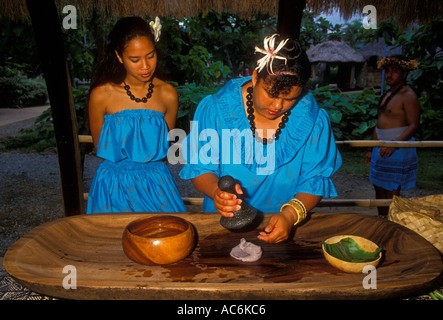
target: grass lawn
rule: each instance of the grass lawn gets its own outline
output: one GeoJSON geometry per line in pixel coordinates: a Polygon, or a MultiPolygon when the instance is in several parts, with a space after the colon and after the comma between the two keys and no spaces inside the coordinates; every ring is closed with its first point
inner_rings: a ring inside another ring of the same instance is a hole
{"type": "MultiPolygon", "coordinates": [[[[443,148],[417,148],[418,158],[418,169],[416,187],[418,188],[425,189],[440,190],[443,194],[443,148]]],[[[344,172],[361,176],[369,177],[369,168],[365,166],[364,159],[366,152],[365,148],[353,148],[346,146],[338,146],[343,159],[343,164],[341,168],[344,172]]]]}

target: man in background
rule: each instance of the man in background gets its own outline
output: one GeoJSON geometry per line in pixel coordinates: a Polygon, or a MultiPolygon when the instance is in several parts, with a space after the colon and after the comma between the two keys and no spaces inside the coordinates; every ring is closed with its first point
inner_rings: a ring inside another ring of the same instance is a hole
{"type": "MultiPolygon", "coordinates": [[[[388,58],[384,58],[378,61],[378,69],[385,69],[385,79],[390,88],[380,99],[378,106],[378,119],[373,135],[373,140],[404,141],[414,141],[413,136],[419,128],[420,105],[415,93],[406,83],[408,72],[417,68],[418,64],[415,60],[411,60],[401,55],[395,55],[388,58]]],[[[400,195],[400,191],[415,187],[417,168],[417,155],[416,148],[375,147],[367,152],[365,159],[365,164],[370,167],[370,179],[374,186],[377,199],[392,199],[394,195],[400,195]]],[[[388,207],[378,207],[378,213],[382,216],[388,216],[388,207]]]]}

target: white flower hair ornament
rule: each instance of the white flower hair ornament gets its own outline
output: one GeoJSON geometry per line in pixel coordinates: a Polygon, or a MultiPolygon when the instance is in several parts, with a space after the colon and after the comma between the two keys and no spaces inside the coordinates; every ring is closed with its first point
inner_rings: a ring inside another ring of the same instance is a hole
{"type": "Polygon", "coordinates": [[[162,25],[161,26],[160,20],[158,16],[156,16],[155,21],[151,21],[149,24],[151,28],[155,38],[155,41],[158,42],[160,37],[162,25]]]}
{"type": "Polygon", "coordinates": [[[274,59],[278,59],[285,60],[285,65],[287,62],[287,58],[277,55],[279,51],[283,48],[289,39],[289,38],[283,41],[281,41],[279,45],[275,49],[275,38],[278,34],[275,34],[270,37],[269,36],[265,37],[264,42],[264,49],[259,48],[255,46],[255,53],[258,52],[265,55],[257,61],[257,66],[256,68],[259,72],[266,66],[269,74],[275,75],[272,69],[272,64],[274,59]]]}

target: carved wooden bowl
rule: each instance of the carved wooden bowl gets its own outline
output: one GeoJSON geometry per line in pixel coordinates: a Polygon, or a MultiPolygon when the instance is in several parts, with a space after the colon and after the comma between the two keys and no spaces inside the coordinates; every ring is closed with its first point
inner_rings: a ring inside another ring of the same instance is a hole
{"type": "Polygon", "coordinates": [[[186,258],[192,251],[195,245],[196,240],[196,236],[194,228],[191,223],[184,219],[175,216],[163,215],[144,217],[131,222],[125,228],[122,239],[123,249],[126,255],[132,260],[138,263],[147,265],[170,264],[186,258]]]}
{"type": "MultiPolygon", "coordinates": [[[[322,245],[322,249],[325,257],[328,262],[333,266],[345,272],[350,273],[362,273],[364,268],[369,265],[375,267],[377,267],[379,263],[382,256],[382,253],[379,254],[379,258],[375,260],[367,262],[363,262],[357,263],[344,261],[335,257],[331,255],[325,250],[324,245],[322,245]]],[[[324,241],[328,244],[332,244],[336,243],[345,238],[351,238],[364,250],[370,252],[374,252],[378,249],[378,245],[371,241],[365,238],[357,236],[351,235],[341,235],[339,236],[334,236],[324,241]]]]}

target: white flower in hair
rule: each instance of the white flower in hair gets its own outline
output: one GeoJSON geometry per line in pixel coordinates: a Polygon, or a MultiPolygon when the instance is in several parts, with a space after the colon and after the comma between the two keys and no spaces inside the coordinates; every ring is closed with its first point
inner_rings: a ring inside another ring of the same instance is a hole
{"type": "Polygon", "coordinates": [[[156,16],[155,21],[151,21],[149,24],[153,31],[155,37],[155,41],[158,42],[160,37],[161,32],[161,28],[162,26],[160,22],[160,20],[158,16],[156,16]]]}
{"type": "Polygon", "coordinates": [[[264,49],[259,48],[255,46],[255,52],[259,52],[265,55],[257,61],[257,68],[259,73],[266,65],[269,74],[274,74],[272,67],[273,60],[276,58],[278,59],[285,60],[285,64],[288,60],[284,57],[276,55],[284,46],[289,39],[280,42],[276,49],[275,46],[275,38],[278,34],[275,34],[270,37],[265,37],[264,42],[264,49]]]}

